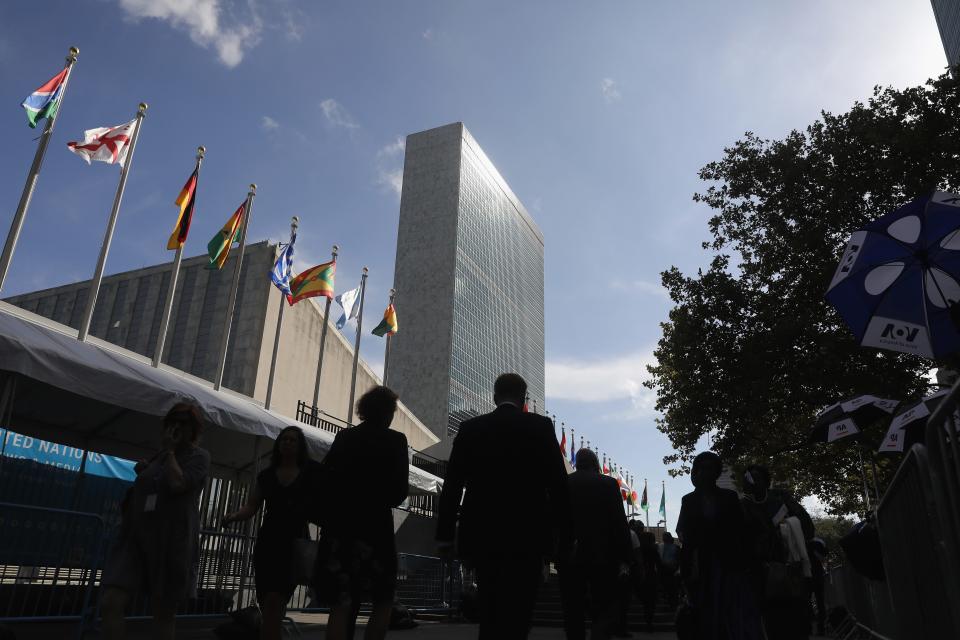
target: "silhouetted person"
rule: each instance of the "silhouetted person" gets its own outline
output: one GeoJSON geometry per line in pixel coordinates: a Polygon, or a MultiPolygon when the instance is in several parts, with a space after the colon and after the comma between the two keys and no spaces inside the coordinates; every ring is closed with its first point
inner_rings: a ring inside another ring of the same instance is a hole
{"type": "Polygon", "coordinates": [[[495,411],[462,423],[453,444],[439,505],[437,537],[441,557],[452,557],[456,530],[457,551],[463,563],[476,568],[480,611],[480,637],[484,640],[526,638],[546,559],[555,553],[558,535],[568,530],[569,506],[566,470],[551,421],[544,416],[522,412],[526,391],[526,382],[518,374],[503,374],[497,378],[494,388],[495,411]]]}
{"type": "Polygon", "coordinates": [[[408,461],[407,440],[403,433],[389,429],[397,406],[397,395],[386,386],[378,386],[365,393],[357,402],[357,413],[362,421],[359,425],[339,431],[320,468],[318,493],[320,520],[323,531],[317,561],[315,590],[320,600],[328,603],[331,611],[325,638],[336,640],[351,638],[361,602],[372,602],[373,608],[364,636],[368,640],[383,639],[388,629],[396,583],[397,559],[392,509],[400,505],[408,496],[408,461]]]}
{"type": "Polygon", "coordinates": [[[825,606],[825,583],[826,571],[825,567],[827,552],[826,541],[816,536],[808,547],[808,553],[810,557],[812,574],[811,579],[811,586],[816,604],[816,616],[817,634],[823,636],[825,632],[826,611],[825,606]]]}
{"type": "Polygon", "coordinates": [[[786,491],[772,488],[770,473],[764,466],[750,465],[744,475],[744,495],[742,502],[751,553],[749,564],[754,592],[761,603],[764,627],[769,640],[801,640],[809,636],[809,565],[804,571],[803,560],[796,558],[797,552],[808,560],[805,550],[814,537],[814,528],[811,518],[799,503],[786,491]],[[799,538],[792,547],[787,541],[791,530],[796,531],[794,536],[799,538]],[[796,526],[791,529],[789,519],[795,519],[796,526]]]}
{"type": "Polygon", "coordinates": [[[662,572],[659,554],[656,545],[654,533],[645,530],[644,525],[635,519],[631,524],[638,537],[639,545],[634,551],[636,560],[634,586],[644,609],[644,618],[647,632],[653,632],[653,622],[656,606],[658,581],[662,572]]]}
{"type": "Polygon", "coordinates": [[[124,612],[131,598],[139,591],[149,593],[153,610],[152,636],[159,640],[174,639],[176,609],[183,600],[196,594],[199,558],[199,535],[200,525],[199,500],[206,481],[210,464],[210,454],[197,445],[203,425],[199,410],[193,405],[179,402],[164,417],[160,451],[150,458],[137,463],[135,470],[137,476],[122,505],[122,520],[119,535],[106,562],[101,581],[104,590],[100,603],[104,639],[114,640],[125,637],[124,612]]]}
{"type": "Polygon", "coordinates": [[[659,550],[661,562],[661,569],[660,580],[666,601],[671,611],[675,610],[678,604],[678,580],[680,547],[676,545],[673,537],[669,532],[665,532],[659,550]]]}
{"type": "Polygon", "coordinates": [[[758,619],[750,616],[748,607],[742,600],[748,595],[742,575],[742,555],[739,551],[744,533],[744,519],[736,492],[716,487],[716,482],[722,472],[722,462],[714,452],[703,452],[694,459],[691,471],[691,480],[696,490],[683,497],[676,529],[682,543],[680,557],[681,575],[692,605],[696,612],[697,640],[752,640],[762,637],[758,619]]]}
{"type": "Polygon", "coordinates": [[[614,478],[600,474],[600,466],[595,453],[585,447],[576,453],[577,470],[568,476],[571,512],[573,516],[573,540],[564,546],[559,572],[565,628],[567,640],[582,640],[586,637],[585,626],[585,613],[589,607],[591,622],[591,640],[608,639],[614,625],[614,619],[623,587],[621,577],[625,578],[631,556],[630,535],[618,485],[614,478]]]}
{"type": "Polygon", "coordinates": [[[275,440],[269,467],[260,473],[245,505],[222,519],[223,525],[248,520],[265,504],[266,512],[258,532],[254,552],[255,582],[258,602],[262,613],[260,636],[261,640],[273,640],[281,638],[283,613],[287,602],[297,586],[292,571],[294,540],[309,537],[306,510],[318,464],[309,458],[306,439],[302,430],[294,425],[282,430],[275,440]]]}

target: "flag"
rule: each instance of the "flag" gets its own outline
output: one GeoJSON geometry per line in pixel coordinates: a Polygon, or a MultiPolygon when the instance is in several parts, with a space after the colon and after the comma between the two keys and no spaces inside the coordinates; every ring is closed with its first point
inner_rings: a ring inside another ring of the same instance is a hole
{"type": "Polygon", "coordinates": [[[382,321],[372,330],[372,334],[381,337],[388,335],[392,336],[396,334],[398,330],[398,324],[397,317],[394,305],[391,302],[386,309],[382,321]]]}
{"type": "Polygon", "coordinates": [[[666,521],[665,495],[665,485],[662,489],[662,493],[661,498],[659,509],[659,513],[662,520],[666,521]]]}
{"type": "Polygon", "coordinates": [[[636,491],[632,489],[631,492],[632,504],[636,505],[638,499],[638,495],[636,491]]]}
{"type": "Polygon", "coordinates": [[[575,444],[575,440],[572,436],[570,446],[570,462],[572,466],[576,467],[576,453],[575,444]]]}
{"type": "Polygon", "coordinates": [[[566,453],[566,439],[565,430],[562,426],[561,434],[562,433],[560,444],[561,453],[564,454],[566,453]]]}
{"type": "Polygon", "coordinates": [[[291,305],[306,298],[321,296],[331,299],[334,297],[334,288],[336,265],[336,261],[331,261],[313,267],[304,271],[290,281],[289,285],[291,297],[287,299],[291,305]]]}
{"type": "Polygon", "coordinates": [[[242,230],[242,224],[246,203],[245,201],[234,213],[219,232],[214,236],[208,244],[208,254],[211,259],[207,269],[221,269],[225,263],[233,244],[240,241],[242,230]]]}
{"type": "Polygon", "coordinates": [[[606,459],[604,456],[602,467],[602,472],[605,476],[610,474],[610,470],[607,464],[606,459]]]}
{"type": "Polygon", "coordinates": [[[195,169],[183,187],[174,204],[179,206],[180,210],[175,227],[168,240],[167,247],[168,250],[176,250],[183,246],[187,238],[194,210],[196,189],[198,181],[198,169],[195,169]]]}
{"type": "Polygon", "coordinates": [[[645,485],[641,497],[640,504],[640,508],[645,511],[648,511],[649,506],[648,501],[646,480],[645,485]]]}
{"type": "Polygon", "coordinates": [[[39,120],[45,118],[52,118],[56,115],[62,95],[68,69],[64,69],[33,92],[21,103],[26,112],[30,128],[36,128],[39,120]]]}
{"type": "Polygon", "coordinates": [[[296,238],[296,233],[292,234],[290,243],[285,245],[281,251],[270,273],[271,281],[284,295],[289,302],[292,298],[291,285],[292,267],[294,252],[294,245],[296,238]]]}
{"type": "Polygon", "coordinates": [[[84,131],[84,138],[82,142],[67,142],[68,149],[80,156],[89,164],[94,160],[114,164],[124,165],[127,153],[137,120],[135,119],[124,124],[111,127],[101,127],[84,131]]]}
{"type": "Polygon", "coordinates": [[[345,292],[335,298],[336,302],[340,305],[343,310],[341,317],[337,320],[336,327],[341,330],[350,319],[354,319],[358,317],[359,313],[359,299],[361,288],[359,285],[356,289],[345,292]]]}

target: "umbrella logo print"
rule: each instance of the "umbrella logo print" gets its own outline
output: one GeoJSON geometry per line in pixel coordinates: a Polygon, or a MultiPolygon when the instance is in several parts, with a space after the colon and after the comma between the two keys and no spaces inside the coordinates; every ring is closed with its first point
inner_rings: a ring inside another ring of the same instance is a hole
{"type": "Polygon", "coordinates": [[[894,323],[888,323],[882,333],[880,338],[885,338],[896,339],[894,338],[904,339],[908,342],[913,342],[916,338],[919,332],[919,328],[916,327],[912,328],[904,326],[897,327],[894,323]]]}

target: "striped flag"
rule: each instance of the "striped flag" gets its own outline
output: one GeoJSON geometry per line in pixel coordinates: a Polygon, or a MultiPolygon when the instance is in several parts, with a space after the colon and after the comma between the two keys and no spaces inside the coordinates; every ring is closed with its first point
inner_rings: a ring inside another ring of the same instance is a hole
{"type": "Polygon", "coordinates": [[[233,244],[240,241],[242,230],[242,224],[246,203],[244,201],[223,227],[211,240],[208,244],[208,254],[211,259],[207,269],[222,269],[227,259],[233,244]]]}
{"type": "Polygon", "coordinates": [[[199,168],[197,167],[183,187],[175,202],[179,207],[180,211],[178,217],[175,227],[168,240],[167,247],[168,250],[176,250],[183,246],[187,238],[194,210],[196,192],[199,168]]]}
{"type": "Polygon", "coordinates": [[[386,335],[393,336],[398,332],[398,324],[396,312],[394,305],[391,302],[386,309],[382,321],[372,330],[372,334],[382,338],[386,335]]]}
{"type": "Polygon", "coordinates": [[[665,484],[662,488],[662,492],[660,504],[659,508],[659,512],[661,519],[666,520],[665,494],[665,484]]]}
{"type": "Polygon", "coordinates": [[[566,451],[566,446],[567,442],[566,438],[565,429],[562,427],[561,431],[562,435],[560,445],[561,452],[565,455],[566,451]]]}
{"type": "Polygon", "coordinates": [[[36,128],[39,120],[46,118],[52,118],[56,115],[61,99],[66,78],[69,70],[65,68],[33,92],[21,103],[26,112],[30,128],[36,128]]]}
{"type": "Polygon", "coordinates": [[[124,124],[112,127],[101,127],[84,131],[84,140],[80,142],[67,142],[68,149],[83,158],[89,166],[93,160],[124,166],[129,146],[137,121],[134,119],[124,124]]]}
{"type": "Polygon", "coordinates": [[[640,508],[645,511],[648,511],[649,507],[647,493],[647,485],[645,480],[645,483],[640,502],[640,508]]]}
{"type": "Polygon", "coordinates": [[[296,233],[291,233],[291,242],[284,246],[279,255],[270,274],[272,283],[282,292],[289,302],[292,298],[291,287],[292,268],[294,253],[294,246],[296,239],[296,233]]]}
{"type": "Polygon", "coordinates": [[[303,299],[320,296],[332,299],[334,295],[336,261],[331,261],[313,267],[304,271],[290,281],[289,285],[290,293],[288,300],[291,305],[303,299]]]}

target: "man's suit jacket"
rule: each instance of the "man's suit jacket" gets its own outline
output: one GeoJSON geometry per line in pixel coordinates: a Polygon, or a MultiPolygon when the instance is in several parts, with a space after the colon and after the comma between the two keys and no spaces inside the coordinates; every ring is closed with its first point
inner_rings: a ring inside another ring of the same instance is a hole
{"type": "Polygon", "coordinates": [[[477,562],[508,556],[546,556],[553,548],[558,536],[566,534],[569,527],[569,505],[566,468],[556,439],[552,422],[544,416],[524,412],[511,404],[502,404],[494,411],[462,423],[453,444],[439,505],[437,540],[453,541],[459,520],[458,549],[460,557],[477,562]]]}
{"type": "Polygon", "coordinates": [[[578,564],[593,566],[615,565],[630,562],[632,554],[631,540],[621,494],[616,480],[598,472],[576,471],[568,476],[574,538],[576,542],[575,553],[572,560],[578,564]]]}

